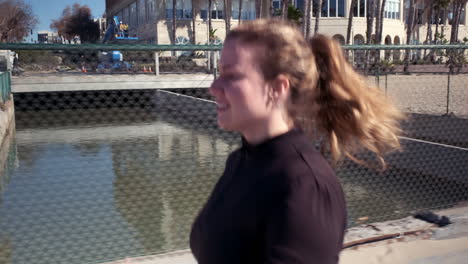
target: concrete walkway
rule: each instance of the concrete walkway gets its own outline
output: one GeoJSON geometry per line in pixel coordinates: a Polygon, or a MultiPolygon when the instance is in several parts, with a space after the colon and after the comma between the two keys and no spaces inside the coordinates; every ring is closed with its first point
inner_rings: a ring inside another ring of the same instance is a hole
{"type": "MultiPolygon", "coordinates": [[[[367,224],[349,229],[345,239],[345,243],[372,237],[381,236],[387,234],[400,233],[417,230],[423,230],[413,235],[403,236],[392,239],[353,247],[343,250],[340,257],[340,264],[460,264],[464,264],[468,263],[468,206],[435,212],[439,215],[444,215],[449,217],[453,223],[445,227],[441,228],[429,223],[410,217],[398,220],[379,223],[367,224]]],[[[107,263],[108,264],[123,264],[128,263],[151,264],[197,264],[189,249],[171,252],[164,254],[121,260],[107,263]]]]}
{"type": "Polygon", "coordinates": [[[27,76],[12,77],[12,93],[43,92],[72,91],[121,90],[148,89],[169,89],[192,88],[208,88],[211,84],[214,78],[212,74],[204,74],[200,73],[194,74],[161,74],[159,77],[151,74],[94,74],[72,73],[65,73],[61,74],[52,73],[48,74],[38,74],[27,76]]]}

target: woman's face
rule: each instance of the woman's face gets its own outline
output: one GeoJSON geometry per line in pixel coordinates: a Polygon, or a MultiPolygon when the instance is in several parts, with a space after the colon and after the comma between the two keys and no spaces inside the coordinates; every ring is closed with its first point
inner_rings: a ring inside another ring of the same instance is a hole
{"type": "Polygon", "coordinates": [[[253,132],[257,128],[263,126],[270,116],[271,107],[268,98],[268,84],[264,79],[259,67],[257,58],[261,56],[261,48],[257,46],[244,44],[236,40],[230,40],[225,43],[222,51],[219,68],[220,70],[220,76],[215,80],[210,88],[210,93],[215,97],[217,105],[218,123],[221,128],[232,131],[237,131],[244,135],[248,132],[253,132]]]}

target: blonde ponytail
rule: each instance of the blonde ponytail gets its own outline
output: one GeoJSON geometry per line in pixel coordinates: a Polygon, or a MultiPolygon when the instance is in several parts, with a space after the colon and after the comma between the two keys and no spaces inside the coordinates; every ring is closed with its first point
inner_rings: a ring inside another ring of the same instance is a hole
{"type": "Polygon", "coordinates": [[[381,166],[385,168],[384,154],[400,148],[398,136],[402,133],[398,122],[405,117],[378,88],[369,85],[367,81],[356,72],[346,60],[338,43],[322,35],[316,35],[308,41],[317,66],[318,76],[316,86],[312,91],[310,99],[313,103],[313,107],[308,107],[308,112],[313,116],[315,126],[321,131],[327,140],[328,149],[334,162],[338,161],[343,155],[358,163],[364,163],[353,155],[363,149],[370,151],[375,154],[381,166]]]}

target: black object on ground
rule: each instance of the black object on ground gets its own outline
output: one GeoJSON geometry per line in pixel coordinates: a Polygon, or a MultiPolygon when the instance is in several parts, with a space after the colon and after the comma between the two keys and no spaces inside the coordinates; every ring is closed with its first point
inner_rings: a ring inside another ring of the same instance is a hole
{"type": "Polygon", "coordinates": [[[417,219],[418,219],[431,223],[437,224],[439,227],[443,227],[448,225],[452,223],[451,222],[450,219],[446,216],[438,216],[438,215],[434,213],[429,211],[424,211],[426,212],[420,212],[413,216],[417,219]]]}

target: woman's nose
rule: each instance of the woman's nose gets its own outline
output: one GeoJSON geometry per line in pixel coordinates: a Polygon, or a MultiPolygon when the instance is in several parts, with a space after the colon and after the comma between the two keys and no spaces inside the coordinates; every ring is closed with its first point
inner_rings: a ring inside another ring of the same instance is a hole
{"type": "Polygon", "coordinates": [[[221,88],[219,79],[215,79],[209,88],[209,92],[212,96],[216,96],[220,94],[222,92],[222,88],[221,88]]]}

